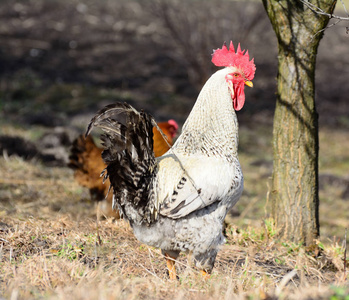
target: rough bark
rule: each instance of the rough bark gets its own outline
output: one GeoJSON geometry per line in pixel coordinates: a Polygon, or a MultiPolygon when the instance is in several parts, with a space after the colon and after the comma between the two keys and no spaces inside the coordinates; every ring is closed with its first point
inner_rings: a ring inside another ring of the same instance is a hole
{"type": "MultiPolygon", "coordinates": [[[[288,240],[309,245],[313,244],[315,239],[319,236],[319,221],[318,172],[318,117],[315,106],[314,91],[315,68],[317,49],[325,28],[329,21],[328,17],[319,15],[311,11],[300,0],[262,0],[278,39],[278,81],[277,100],[274,118],[273,139],[274,163],[270,195],[271,213],[280,236],[288,240]]],[[[332,13],[336,0],[312,0],[311,2],[326,12],[332,13]]]]}

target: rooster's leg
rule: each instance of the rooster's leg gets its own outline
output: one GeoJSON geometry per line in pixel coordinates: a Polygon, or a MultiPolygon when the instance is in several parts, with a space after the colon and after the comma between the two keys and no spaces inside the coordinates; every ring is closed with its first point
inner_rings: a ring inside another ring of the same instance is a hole
{"type": "Polygon", "coordinates": [[[210,278],[210,274],[204,270],[200,270],[200,272],[202,276],[205,280],[208,280],[210,278]]]}
{"type": "Polygon", "coordinates": [[[171,280],[175,280],[177,278],[175,266],[175,258],[172,257],[166,253],[165,255],[166,259],[167,267],[169,272],[169,276],[171,280]]]}
{"type": "Polygon", "coordinates": [[[170,279],[172,280],[176,280],[177,278],[175,266],[175,262],[180,253],[180,251],[170,250],[161,250],[162,254],[165,256],[168,270],[170,279]]]}
{"type": "Polygon", "coordinates": [[[211,272],[213,268],[215,260],[217,253],[217,248],[213,248],[206,252],[202,253],[194,254],[194,263],[198,270],[199,269],[202,276],[205,280],[209,280],[211,272]]]}

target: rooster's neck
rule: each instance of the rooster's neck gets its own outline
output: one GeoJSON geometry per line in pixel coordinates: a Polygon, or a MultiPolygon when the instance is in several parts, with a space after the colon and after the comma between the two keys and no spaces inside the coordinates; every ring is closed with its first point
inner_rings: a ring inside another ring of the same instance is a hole
{"type": "Polygon", "coordinates": [[[229,89],[225,79],[228,70],[222,69],[213,74],[203,87],[193,108],[187,120],[183,126],[182,133],[174,146],[174,149],[188,154],[200,152],[208,156],[219,156],[228,158],[237,156],[238,138],[238,124],[229,89]]]}

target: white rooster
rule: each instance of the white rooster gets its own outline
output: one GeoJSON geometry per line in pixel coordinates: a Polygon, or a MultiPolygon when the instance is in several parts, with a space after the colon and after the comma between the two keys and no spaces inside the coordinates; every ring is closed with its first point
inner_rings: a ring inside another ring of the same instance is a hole
{"type": "Polygon", "coordinates": [[[249,60],[248,51],[241,51],[239,44],[236,53],[231,41],[229,51],[225,43],[222,48],[214,51],[212,61],[215,65],[225,67],[212,75],[203,87],[191,112],[182,129],[181,134],[171,149],[161,157],[155,158],[153,153],[152,130],[156,123],[152,116],[144,112],[139,112],[126,103],[119,103],[107,106],[96,114],[89,124],[86,135],[90,133],[92,126],[100,127],[106,133],[101,137],[105,148],[102,156],[107,166],[103,178],[109,177],[114,196],[113,207],[117,207],[130,224],[138,240],[148,245],[160,248],[165,256],[171,280],[176,278],[175,261],[181,251],[191,253],[196,267],[200,269],[206,278],[211,273],[219,247],[225,241],[222,233],[223,221],[230,208],[238,201],[243,189],[243,177],[238,158],[238,124],[235,112],[243,107],[245,99],[244,85],[252,86],[252,80],[256,69],[253,60],[249,60]]]}

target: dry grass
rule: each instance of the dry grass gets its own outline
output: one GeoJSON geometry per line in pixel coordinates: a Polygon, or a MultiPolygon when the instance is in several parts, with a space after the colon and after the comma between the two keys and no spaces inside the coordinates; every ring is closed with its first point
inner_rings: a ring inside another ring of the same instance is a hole
{"type": "Polygon", "coordinates": [[[166,299],[175,295],[177,300],[185,298],[194,299],[216,299],[224,297],[228,299],[243,299],[248,296],[264,299],[274,296],[282,298],[299,299],[325,299],[334,292],[328,286],[345,284],[342,259],[343,255],[341,248],[337,245],[326,247],[319,257],[315,258],[312,252],[308,252],[302,247],[290,244],[280,244],[271,239],[267,241],[261,239],[260,234],[252,231],[239,233],[234,229],[228,234],[228,242],[222,249],[217,259],[213,274],[208,281],[204,281],[196,270],[187,265],[185,256],[181,256],[178,264],[179,282],[169,282],[165,269],[165,262],[159,250],[140,244],[133,236],[127,224],[121,220],[116,224],[109,220],[104,221],[99,228],[99,235],[102,242],[98,246],[95,221],[91,219],[77,221],[62,216],[55,219],[37,219],[17,220],[11,217],[5,217],[1,226],[1,280],[4,284],[0,290],[4,297],[12,297],[18,295],[25,299],[43,296],[50,298],[99,299],[109,298],[124,299],[166,299]]]}
{"type": "Polygon", "coordinates": [[[36,161],[26,162],[16,157],[0,158],[0,195],[2,200],[0,206],[0,295],[6,299],[30,299],[43,297],[50,299],[209,299],[327,299],[332,295],[338,299],[347,299],[343,296],[348,290],[348,275],[343,273],[343,246],[335,242],[326,245],[320,242],[318,249],[309,249],[290,243],[281,243],[273,239],[274,231],[271,221],[267,220],[258,228],[248,227],[244,229],[233,227],[227,228],[227,242],[219,253],[213,273],[210,279],[205,282],[196,269],[188,265],[186,256],[182,254],[177,264],[179,279],[176,283],[169,281],[164,258],[159,250],[140,244],[134,237],[126,222],[107,219],[100,222],[98,228],[94,216],[93,204],[83,200],[85,193],[73,180],[72,173],[67,168],[46,168],[36,161]]]}

